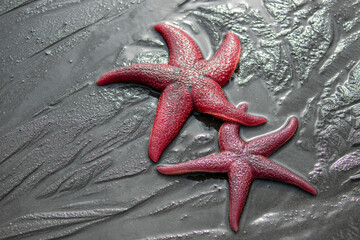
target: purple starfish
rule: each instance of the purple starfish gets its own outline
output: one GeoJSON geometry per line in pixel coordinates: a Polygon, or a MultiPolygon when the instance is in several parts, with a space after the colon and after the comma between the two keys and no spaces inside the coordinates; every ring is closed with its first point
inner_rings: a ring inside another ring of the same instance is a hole
{"type": "MultiPolygon", "coordinates": [[[[308,183],[303,179],[278,164],[266,158],[293,136],[297,127],[297,119],[292,117],[286,127],[273,133],[257,138],[249,142],[245,142],[238,136],[239,125],[234,123],[227,122],[222,125],[219,132],[219,143],[221,152],[190,161],[169,166],[161,166],[157,168],[160,173],[170,175],[182,174],[196,172],[219,172],[228,173],[230,189],[230,209],[229,213],[230,225],[234,231],[238,231],[238,223],[248,192],[250,185],[254,178],[269,179],[289,183],[295,185],[312,194],[317,194],[317,191],[308,183]]],[[[242,105],[241,108],[245,109],[247,105],[242,105]]]]}
{"type": "Polygon", "coordinates": [[[264,118],[250,115],[230,104],[221,88],[230,78],[238,63],[240,56],[240,43],[237,37],[234,33],[227,33],[224,41],[219,49],[212,58],[208,60],[204,60],[198,47],[194,41],[183,31],[170,25],[164,24],[156,24],[155,29],[161,33],[168,45],[170,54],[168,64],[163,64],[143,63],[119,68],[111,71],[103,75],[96,83],[100,85],[108,84],[117,82],[136,83],[146,85],[162,92],[160,97],[149,143],[149,156],[154,162],[158,161],[161,155],[164,150],[176,136],[184,123],[193,110],[209,114],[227,121],[235,122],[243,125],[252,126],[258,125],[267,122],[264,118]]]}

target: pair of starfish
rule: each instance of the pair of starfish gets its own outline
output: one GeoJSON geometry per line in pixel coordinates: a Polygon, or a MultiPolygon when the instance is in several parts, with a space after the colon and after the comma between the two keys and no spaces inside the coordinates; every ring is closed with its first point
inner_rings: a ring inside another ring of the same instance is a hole
{"type": "Polygon", "coordinates": [[[194,41],[183,31],[170,25],[164,24],[156,24],[155,29],[161,33],[168,45],[170,54],[168,64],[141,63],[119,68],[111,71],[103,75],[96,83],[102,85],[117,82],[128,82],[146,85],[162,92],[159,101],[149,143],[149,156],[154,162],[158,161],[165,148],[168,146],[178,133],[186,120],[193,110],[209,114],[227,121],[235,122],[247,126],[254,126],[267,122],[264,118],[254,116],[250,115],[230,104],[221,88],[230,78],[238,63],[240,56],[240,43],[236,35],[232,33],[228,33],[221,47],[210,60],[203,60],[200,50],[194,41]]]}
{"type": "Polygon", "coordinates": [[[194,110],[212,115],[226,121],[220,129],[219,134],[220,153],[197,159],[191,161],[170,166],[162,166],[157,168],[159,172],[169,175],[197,172],[228,172],[230,188],[230,225],[234,231],[238,231],[238,222],[246,199],[250,184],[254,178],[263,178],[281,181],[293,184],[315,195],[317,191],[307,182],[279,165],[267,159],[270,154],[292,137],[296,130],[297,124],[296,118],[291,118],[287,126],[281,130],[246,143],[238,135],[239,125],[254,126],[267,122],[264,118],[246,113],[246,103],[237,108],[229,103],[221,87],[228,82],[238,63],[240,56],[240,43],[235,33],[227,33],[224,41],[219,49],[211,59],[204,60],[198,47],[191,37],[181,30],[168,24],[156,24],[155,29],[161,33],[167,43],[170,52],[168,64],[141,63],[115,69],[103,75],[96,83],[100,85],[118,82],[127,83],[135,83],[149,86],[162,92],[159,101],[149,143],[149,156],[154,162],[158,161],[164,150],[175,137],[190,114],[194,110]]]}

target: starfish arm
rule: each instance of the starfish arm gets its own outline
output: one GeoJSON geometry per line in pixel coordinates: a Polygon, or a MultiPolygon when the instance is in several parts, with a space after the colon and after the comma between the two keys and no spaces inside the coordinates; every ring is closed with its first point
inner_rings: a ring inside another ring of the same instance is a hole
{"type": "Polygon", "coordinates": [[[251,170],[249,166],[243,162],[235,162],[230,168],[228,175],[229,179],[230,197],[229,219],[231,228],[236,232],[238,231],[238,228],[240,216],[247,197],[247,196],[253,177],[251,170]]]}
{"type": "Polygon", "coordinates": [[[296,130],[297,126],[297,119],[293,116],[289,121],[287,125],[282,129],[272,133],[255,139],[249,142],[248,145],[249,153],[257,155],[261,155],[266,157],[270,156],[273,152],[281,146],[292,137],[296,130]]]}
{"type": "Polygon", "coordinates": [[[145,85],[149,86],[159,91],[164,91],[165,87],[176,80],[177,72],[178,68],[165,64],[143,63],[127,66],[118,68],[108,72],[101,77],[97,82],[98,85],[103,85],[113,83],[133,83],[145,85]]]}
{"type": "Polygon", "coordinates": [[[179,132],[183,124],[193,110],[192,103],[191,95],[187,88],[181,86],[180,84],[175,83],[168,86],[163,92],[160,97],[154,122],[150,138],[149,145],[149,155],[151,159],[155,162],[157,162],[165,148],[167,147],[179,132]]]}
{"type": "Polygon", "coordinates": [[[249,163],[253,171],[254,177],[257,178],[269,179],[288,183],[297,186],[302,189],[312,194],[317,194],[317,192],[314,187],[313,187],[306,181],[302,178],[293,173],[280,165],[266,158],[267,157],[257,156],[257,158],[252,159],[249,163]]]}
{"type": "Polygon", "coordinates": [[[199,61],[198,65],[201,69],[204,75],[214,80],[221,86],[225,85],[231,77],[239,61],[240,57],[241,48],[239,40],[237,36],[233,33],[227,33],[224,41],[218,50],[211,59],[199,61]]]}
{"type": "Polygon", "coordinates": [[[220,151],[228,151],[239,152],[244,148],[245,144],[245,143],[239,136],[239,129],[240,125],[235,123],[229,122],[225,122],[221,127],[219,131],[219,137],[218,135],[219,141],[220,151]]]}
{"type": "Polygon", "coordinates": [[[200,112],[209,114],[224,120],[248,126],[254,126],[265,123],[266,121],[264,118],[251,115],[229,103],[224,93],[219,85],[215,82],[210,79],[202,79],[202,83],[193,84],[193,88],[192,92],[195,110],[200,112]]]}
{"type": "Polygon", "coordinates": [[[180,67],[192,65],[199,60],[203,59],[202,55],[197,45],[190,36],[183,31],[173,26],[163,23],[155,25],[154,29],[161,33],[167,44],[169,49],[169,64],[175,66],[180,67]]]}
{"type": "Polygon", "coordinates": [[[168,166],[160,166],[156,169],[161,173],[167,175],[173,175],[190,173],[197,172],[227,172],[231,164],[236,158],[236,154],[229,152],[221,152],[193,160],[182,163],[172,165],[168,166]]]}

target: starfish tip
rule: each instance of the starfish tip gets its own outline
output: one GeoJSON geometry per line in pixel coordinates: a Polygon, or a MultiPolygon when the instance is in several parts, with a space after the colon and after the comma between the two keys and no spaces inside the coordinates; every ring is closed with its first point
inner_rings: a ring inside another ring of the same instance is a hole
{"type": "Polygon", "coordinates": [[[289,120],[289,124],[297,124],[297,122],[298,122],[296,117],[291,117],[290,122],[289,120]]]}
{"type": "Polygon", "coordinates": [[[97,80],[96,84],[99,85],[105,85],[113,82],[111,78],[112,78],[112,72],[114,71],[111,71],[103,75],[97,80]]]}
{"type": "Polygon", "coordinates": [[[316,189],[311,186],[310,190],[309,188],[308,191],[308,192],[312,194],[313,195],[317,195],[317,193],[318,193],[316,189]]]}
{"type": "Polygon", "coordinates": [[[173,167],[171,166],[159,166],[158,168],[157,166],[157,171],[161,173],[161,174],[168,175],[172,175],[177,174],[174,171],[173,167]]]}
{"type": "Polygon", "coordinates": [[[261,125],[266,123],[268,121],[265,118],[257,116],[251,116],[250,120],[248,123],[244,123],[244,125],[251,126],[256,126],[261,125]]]}
{"type": "Polygon", "coordinates": [[[267,121],[265,118],[261,117],[259,117],[258,123],[259,125],[262,124],[266,123],[267,121]]]}
{"type": "Polygon", "coordinates": [[[238,232],[238,227],[239,229],[238,224],[239,223],[234,224],[236,223],[232,224],[231,223],[231,227],[234,232],[238,232]]]}
{"type": "Polygon", "coordinates": [[[296,117],[291,117],[287,124],[286,123],[286,127],[283,129],[292,129],[293,135],[295,131],[296,131],[298,123],[298,121],[296,117]]]}
{"type": "Polygon", "coordinates": [[[156,162],[154,163],[158,162],[159,158],[154,157],[150,156],[150,159],[154,162],[156,162]]]}
{"type": "Polygon", "coordinates": [[[160,167],[157,167],[157,171],[163,174],[165,174],[165,171],[164,171],[166,167],[162,166],[158,166],[160,167]]]}
{"type": "Polygon", "coordinates": [[[104,79],[102,76],[101,78],[97,80],[96,84],[99,85],[104,85],[104,79]]]}
{"type": "Polygon", "coordinates": [[[232,32],[228,32],[227,31],[226,36],[231,35],[235,36],[234,35],[236,36],[236,34],[232,32]]]}
{"type": "Polygon", "coordinates": [[[155,25],[154,28],[156,31],[160,32],[162,28],[166,27],[168,24],[164,23],[159,23],[155,25]]]}
{"type": "Polygon", "coordinates": [[[154,153],[153,151],[149,150],[149,156],[152,161],[156,163],[156,161],[157,163],[160,157],[161,153],[160,154],[157,152],[154,153]]]}
{"type": "MultiPolygon", "coordinates": [[[[229,37],[236,38],[238,40],[238,38],[236,34],[232,32],[227,32],[225,36],[225,37],[229,37]]],[[[237,42],[241,43],[240,42],[240,41],[237,42]]]]}

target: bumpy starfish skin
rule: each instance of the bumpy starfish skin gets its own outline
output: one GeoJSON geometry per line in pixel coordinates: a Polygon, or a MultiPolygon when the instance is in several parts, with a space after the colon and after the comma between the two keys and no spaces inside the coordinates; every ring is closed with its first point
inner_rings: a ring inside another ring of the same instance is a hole
{"type": "MultiPolygon", "coordinates": [[[[220,172],[227,173],[229,178],[230,198],[229,218],[231,227],[234,231],[238,231],[238,226],[239,220],[248,192],[250,185],[254,178],[269,179],[289,183],[299,187],[312,194],[318,193],[312,186],[303,179],[278,164],[271,161],[267,158],[278,148],[286,142],[295,133],[297,125],[297,119],[292,117],[286,127],[273,133],[255,139],[249,142],[245,142],[238,136],[239,126],[238,124],[227,122],[222,125],[219,132],[219,143],[221,152],[190,161],[169,166],[161,166],[157,168],[160,173],[170,175],[182,174],[196,172],[220,172]]],[[[246,108],[243,104],[242,108],[246,108]]]]}
{"type": "Polygon", "coordinates": [[[155,29],[162,34],[169,48],[169,60],[168,64],[163,64],[143,63],[119,68],[111,71],[103,75],[96,83],[100,85],[108,84],[118,82],[143,84],[162,92],[160,97],[149,143],[149,156],[156,163],[165,149],[177,134],[186,120],[193,110],[209,114],[227,121],[235,122],[243,125],[252,126],[259,125],[267,121],[263,118],[250,115],[230,104],[221,88],[231,77],[235,69],[240,57],[240,43],[236,35],[232,33],[227,33],[224,41],[221,46],[212,58],[208,60],[204,60],[198,47],[194,41],[186,33],[179,29],[170,25],[164,24],[156,24],[155,29]]]}

